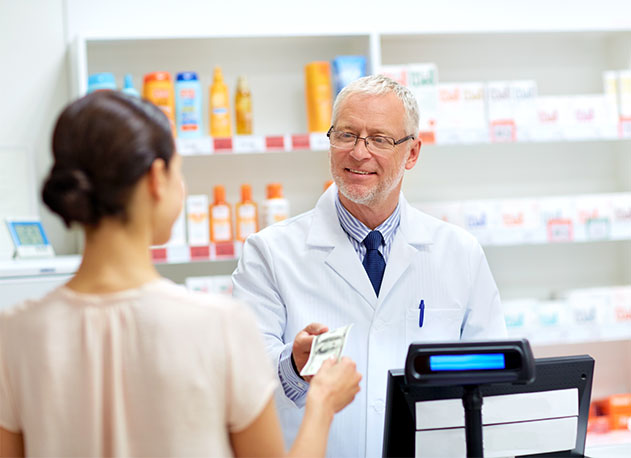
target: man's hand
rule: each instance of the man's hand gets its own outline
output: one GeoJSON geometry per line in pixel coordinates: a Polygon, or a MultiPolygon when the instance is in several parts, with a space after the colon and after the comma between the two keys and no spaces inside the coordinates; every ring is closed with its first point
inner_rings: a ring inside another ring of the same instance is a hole
{"type": "Polygon", "coordinates": [[[308,360],[312,343],[314,336],[327,332],[329,328],[319,323],[312,323],[308,325],[301,331],[297,334],[294,340],[292,350],[292,356],[299,375],[308,360]]]}

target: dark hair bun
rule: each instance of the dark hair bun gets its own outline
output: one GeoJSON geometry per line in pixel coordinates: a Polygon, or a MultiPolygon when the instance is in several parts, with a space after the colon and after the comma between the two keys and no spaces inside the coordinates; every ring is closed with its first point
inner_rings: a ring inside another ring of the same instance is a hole
{"type": "Polygon", "coordinates": [[[42,192],[43,202],[54,212],[60,215],[68,227],[73,222],[90,225],[95,224],[101,216],[96,214],[95,210],[94,193],[94,188],[90,180],[82,170],[78,169],[53,169],[45,183],[42,192]]]}

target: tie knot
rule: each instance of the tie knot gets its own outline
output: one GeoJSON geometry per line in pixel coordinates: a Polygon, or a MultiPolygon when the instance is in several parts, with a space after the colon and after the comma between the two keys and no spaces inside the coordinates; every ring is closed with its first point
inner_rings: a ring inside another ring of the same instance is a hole
{"type": "Polygon", "coordinates": [[[383,241],[383,237],[381,233],[376,230],[372,230],[374,231],[370,231],[363,241],[363,244],[366,246],[367,250],[375,250],[379,248],[383,241]]]}

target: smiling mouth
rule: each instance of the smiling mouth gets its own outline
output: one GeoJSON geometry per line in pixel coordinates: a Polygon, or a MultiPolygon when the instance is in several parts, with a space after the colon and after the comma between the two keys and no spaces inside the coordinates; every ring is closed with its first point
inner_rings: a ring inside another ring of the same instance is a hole
{"type": "Polygon", "coordinates": [[[355,174],[364,175],[368,175],[375,174],[375,172],[372,172],[357,170],[349,168],[345,168],[345,170],[355,174]]]}

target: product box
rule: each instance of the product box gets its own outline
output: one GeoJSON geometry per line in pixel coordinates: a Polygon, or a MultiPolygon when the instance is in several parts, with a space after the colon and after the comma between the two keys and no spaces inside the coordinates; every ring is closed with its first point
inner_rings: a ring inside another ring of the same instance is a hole
{"type": "Polygon", "coordinates": [[[620,131],[619,133],[621,138],[631,138],[631,70],[622,70],[618,72],[618,88],[619,94],[618,101],[619,105],[620,127],[620,131]]]}
{"type": "Polygon", "coordinates": [[[515,339],[522,338],[532,339],[535,329],[538,325],[537,321],[538,317],[536,311],[539,301],[534,298],[526,298],[522,299],[503,300],[502,305],[508,336],[515,339]]]}
{"type": "Polygon", "coordinates": [[[537,86],[536,81],[531,80],[510,81],[510,95],[514,120],[516,127],[516,141],[532,141],[535,137],[538,126],[537,105],[537,86]]]}
{"type": "Polygon", "coordinates": [[[407,65],[407,86],[415,96],[419,107],[420,116],[419,121],[419,129],[421,133],[421,137],[426,144],[435,142],[435,132],[438,113],[438,71],[436,65],[432,63],[419,63],[407,65]]]}
{"type": "Polygon", "coordinates": [[[574,240],[579,241],[608,240],[611,238],[611,231],[613,215],[613,208],[611,200],[608,195],[580,195],[574,197],[575,215],[574,240]]]}
{"type": "Polygon", "coordinates": [[[490,141],[495,143],[516,141],[517,136],[515,120],[513,116],[513,105],[511,95],[510,81],[491,81],[486,83],[486,95],[488,118],[490,134],[490,141]]]}
{"type": "Polygon", "coordinates": [[[605,71],[603,74],[603,82],[604,94],[606,102],[607,116],[607,124],[618,126],[619,120],[619,107],[618,73],[617,71],[605,71]]]}
{"type": "Polygon", "coordinates": [[[171,231],[171,235],[169,240],[167,244],[169,246],[182,246],[187,244],[186,231],[186,216],[183,208],[178,217],[172,227],[171,231]]]}
{"type": "Polygon", "coordinates": [[[352,55],[350,56],[338,56],[333,59],[332,64],[332,68],[335,91],[336,96],[349,83],[366,75],[366,57],[358,55],[352,55]]]}
{"type": "Polygon", "coordinates": [[[538,201],[535,199],[506,199],[498,201],[497,207],[498,213],[492,224],[493,240],[493,245],[514,245],[534,243],[537,241],[537,230],[539,227],[539,212],[538,201]]]}
{"type": "Polygon", "coordinates": [[[393,80],[404,86],[408,87],[407,72],[407,65],[384,65],[379,68],[378,74],[384,75],[393,80]]]}
{"type": "Polygon", "coordinates": [[[568,325],[571,323],[571,316],[565,301],[558,300],[552,301],[541,301],[536,305],[537,324],[533,329],[531,338],[539,344],[566,342],[573,338],[568,325]]]}
{"type": "Polygon", "coordinates": [[[611,120],[606,98],[603,94],[597,94],[593,95],[583,95],[569,96],[569,115],[564,125],[564,138],[574,141],[607,138],[617,138],[617,125],[609,123],[611,120]]]}
{"type": "Polygon", "coordinates": [[[631,430],[631,393],[625,393],[612,395],[605,399],[597,402],[596,403],[597,410],[609,418],[610,428],[612,430],[631,430]]]}
{"type": "Polygon", "coordinates": [[[612,297],[610,288],[592,288],[590,289],[580,289],[569,291],[566,298],[567,303],[572,315],[572,321],[568,327],[571,331],[571,339],[574,341],[597,340],[604,338],[609,338],[608,331],[606,331],[612,323],[612,297]]]}
{"type": "Polygon", "coordinates": [[[618,338],[621,339],[628,339],[631,334],[631,286],[623,286],[611,288],[611,299],[612,315],[613,325],[608,326],[608,333],[612,339],[618,338]]]}
{"type": "Polygon", "coordinates": [[[567,99],[563,97],[552,96],[544,97],[539,96],[536,101],[537,119],[537,128],[533,131],[533,135],[532,139],[536,141],[557,141],[564,138],[562,120],[561,116],[563,110],[563,106],[567,103],[567,99]]]}
{"type": "Polygon", "coordinates": [[[436,126],[436,142],[441,144],[460,143],[475,143],[488,142],[488,126],[485,107],[484,83],[469,82],[471,83],[443,83],[438,85],[438,108],[436,126]]]}
{"type": "Polygon", "coordinates": [[[491,222],[498,213],[498,202],[493,200],[481,200],[477,201],[469,201],[463,202],[462,207],[463,218],[464,224],[464,228],[477,238],[481,245],[489,245],[493,244],[493,231],[491,222]]]}
{"type": "Polygon", "coordinates": [[[201,292],[206,293],[232,295],[232,281],[230,275],[218,275],[216,276],[207,276],[187,277],[185,280],[185,286],[191,291],[201,292]]]}
{"type": "Polygon", "coordinates": [[[611,232],[610,236],[612,240],[626,240],[631,239],[631,193],[617,193],[606,195],[606,197],[611,201],[612,209],[612,219],[611,232]]]}
{"type": "Polygon", "coordinates": [[[208,195],[189,195],[186,200],[188,242],[190,246],[200,246],[209,245],[209,228],[208,195]]]}
{"type": "Polygon", "coordinates": [[[430,202],[426,203],[424,202],[415,204],[416,208],[425,213],[446,222],[454,224],[464,228],[465,227],[462,208],[462,203],[458,201],[447,201],[443,202],[430,202]]]}
{"type": "Polygon", "coordinates": [[[555,243],[570,242],[574,241],[575,212],[574,199],[567,197],[547,197],[539,199],[539,218],[540,222],[536,237],[538,243],[555,243]]]}

